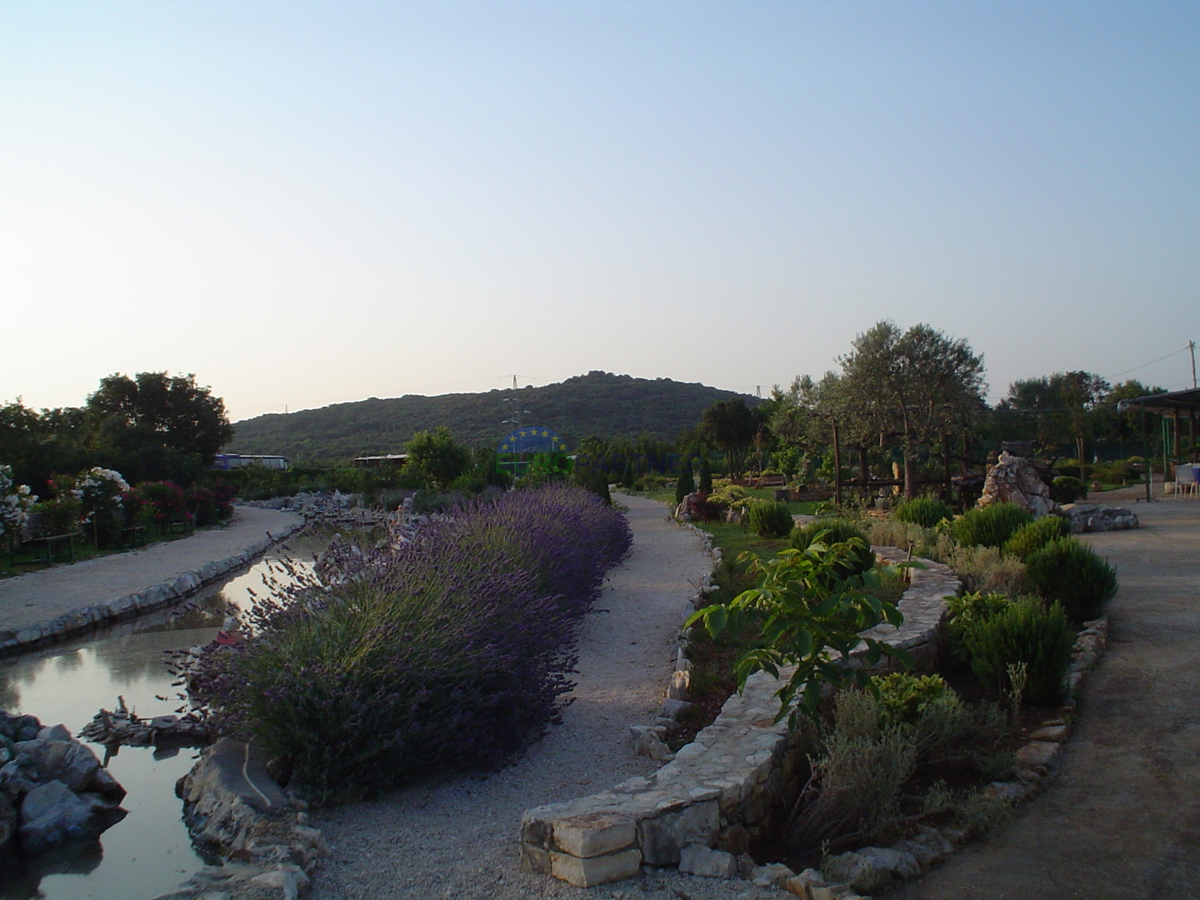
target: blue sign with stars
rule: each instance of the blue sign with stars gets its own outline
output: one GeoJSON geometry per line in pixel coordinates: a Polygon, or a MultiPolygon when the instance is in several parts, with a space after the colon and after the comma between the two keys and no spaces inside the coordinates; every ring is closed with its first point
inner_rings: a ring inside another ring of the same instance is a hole
{"type": "Polygon", "coordinates": [[[513,430],[501,443],[497,448],[497,452],[510,454],[525,453],[542,453],[565,452],[567,448],[565,442],[554,430],[542,427],[529,426],[513,430]]]}

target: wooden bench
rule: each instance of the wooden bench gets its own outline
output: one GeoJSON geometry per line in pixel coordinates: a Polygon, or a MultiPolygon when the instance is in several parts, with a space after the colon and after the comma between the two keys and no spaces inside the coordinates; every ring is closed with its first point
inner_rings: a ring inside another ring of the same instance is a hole
{"type": "Polygon", "coordinates": [[[145,546],[146,542],[146,534],[147,528],[143,525],[136,525],[126,527],[121,530],[121,547],[145,546]]]}
{"type": "Polygon", "coordinates": [[[65,545],[67,561],[74,561],[74,539],[83,537],[82,532],[77,531],[54,534],[44,513],[32,513],[22,530],[20,541],[21,550],[27,547],[39,548],[37,555],[44,556],[47,566],[52,565],[56,557],[57,548],[65,545]]]}

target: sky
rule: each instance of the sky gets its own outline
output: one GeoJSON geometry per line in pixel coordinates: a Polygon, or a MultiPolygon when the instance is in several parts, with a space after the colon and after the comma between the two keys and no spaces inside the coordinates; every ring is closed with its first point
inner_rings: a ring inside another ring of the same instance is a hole
{"type": "Polygon", "coordinates": [[[1200,334],[1200,2],[951,1],[491,2],[0,0],[0,405],[20,398],[31,409],[82,405],[106,374],[151,371],[190,374],[224,400],[231,420],[375,397],[481,391],[553,383],[593,370],[706,384],[750,394],[828,371],[875,322],[926,323],[982,353],[993,402],[1016,380],[1076,370],[1178,390],[1193,385],[1188,343],[1200,334]]]}

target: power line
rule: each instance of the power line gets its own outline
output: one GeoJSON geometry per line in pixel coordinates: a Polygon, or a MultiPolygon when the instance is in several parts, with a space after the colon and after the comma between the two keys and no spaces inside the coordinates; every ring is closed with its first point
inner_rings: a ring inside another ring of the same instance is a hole
{"type": "Polygon", "coordinates": [[[1181,353],[1190,351],[1194,345],[1189,342],[1189,345],[1155,360],[1107,377],[1105,379],[1110,381],[1121,376],[1147,367],[1163,361],[1181,353]]]}

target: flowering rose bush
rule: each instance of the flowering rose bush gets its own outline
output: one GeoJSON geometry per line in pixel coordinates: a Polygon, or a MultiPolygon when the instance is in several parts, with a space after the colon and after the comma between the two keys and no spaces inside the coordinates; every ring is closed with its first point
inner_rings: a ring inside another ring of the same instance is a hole
{"type": "Polygon", "coordinates": [[[27,522],[30,509],[38,500],[37,495],[32,494],[28,485],[15,485],[11,467],[7,465],[0,465],[0,537],[5,543],[17,540],[23,526],[27,522]]]}
{"type": "Polygon", "coordinates": [[[314,801],[354,797],[442,769],[492,766],[511,758],[556,719],[558,698],[569,689],[578,621],[600,589],[605,571],[626,555],[632,538],[625,520],[593,494],[572,485],[554,485],[505,495],[494,502],[469,504],[430,524],[413,540],[358,554],[344,547],[325,568],[325,581],[277,591],[259,603],[242,624],[249,636],[237,645],[207,654],[192,682],[193,698],[209,704],[215,725],[248,737],[291,765],[295,780],[314,801]]]}
{"type": "Polygon", "coordinates": [[[132,520],[131,524],[152,525],[162,535],[170,523],[180,521],[190,521],[191,515],[188,510],[183,489],[169,480],[157,482],[144,482],[123,495],[127,519],[132,520]]]}
{"type": "Polygon", "coordinates": [[[80,473],[76,481],[76,487],[73,493],[80,503],[85,525],[90,523],[94,542],[98,548],[114,543],[119,536],[125,518],[123,496],[131,488],[118,471],[99,467],[93,467],[80,473]]]}

